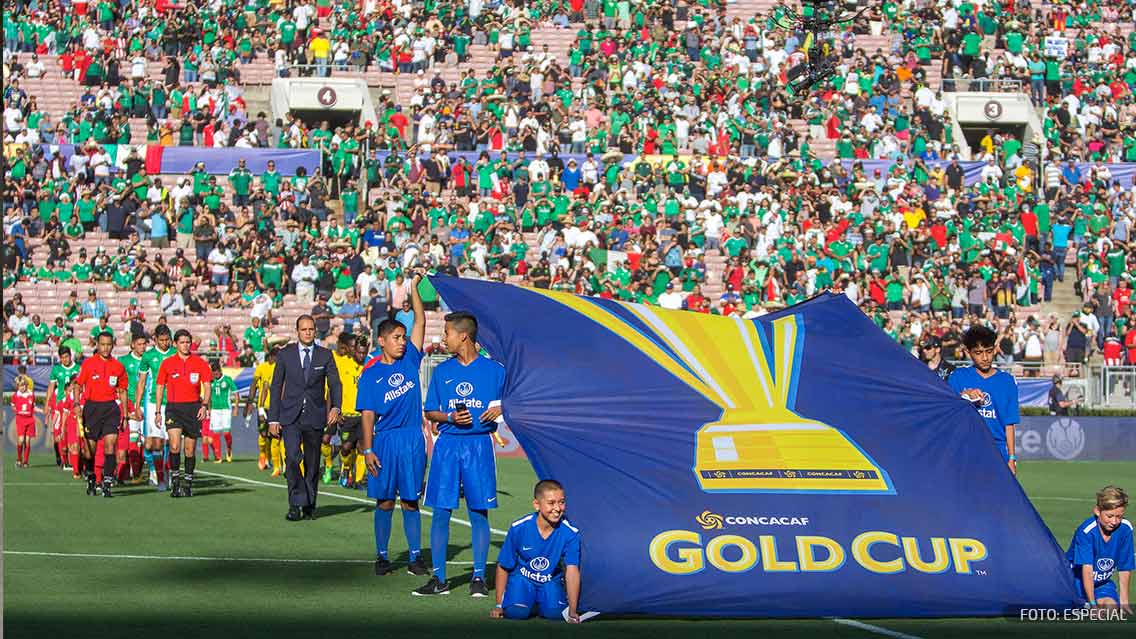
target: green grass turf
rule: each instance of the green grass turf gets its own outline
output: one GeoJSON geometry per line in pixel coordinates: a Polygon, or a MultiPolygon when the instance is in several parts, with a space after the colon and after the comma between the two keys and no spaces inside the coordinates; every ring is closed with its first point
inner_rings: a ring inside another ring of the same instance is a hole
{"type": "MultiPolygon", "coordinates": [[[[522,626],[486,619],[492,599],[469,599],[464,585],[470,569],[466,563],[449,566],[450,577],[463,583],[449,597],[429,599],[409,596],[409,591],[425,581],[404,572],[377,579],[369,561],[373,552],[371,514],[363,493],[331,487],[324,490],[357,499],[320,498],[320,518],[313,522],[285,522],[285,483],[257,470],[253,461],[198,466],[202,470],[269,483],[260,485],[213,476],[198,479],[195,499],[173,500],[146,487],[122,487],[113,500],[85,497],[83,487],[56,469],[48,456],[35,456],[32,469],[5,469],[4,631],[10,637],[122,638],[131,636],[277,638],[315,631],[326,637],[413,631],[415,636],[518,634],[522,626]],[[348,560],[343,563],[230,562],[19,555],[11,551],[211,557],[348,560]]],[[[877,637],[881,635],[828,620],[677,620],[601,619],[578,627],[534,621],[524,630],[554,636],[689,638],[693,632],[715,637],[773,635],[787,637],[877,637]]],[[[1074,526],[1088,515],[1094,490],[1109,482],[1136,489],[1136,463],[1031,462],[1022,465],[1021,481],[1060,543],[1066,544],[1074,526]]],[[[866,620],[875,626],[920,637],[1086,637],[1135,636],[1136,624],[1029,624],[1000,619],[866,620]]],[[[524,460],[499,460],[499,509],[491,514],[491,525],[499,530],[530,509],[533,472],[524,460]]],[[[453,523],[448,560],[471,562],[469,529],[453,523]]],[[[391,558],[405,558],[400,516],[395,516],[391,558]]],[[[494,535],[490,559],[494,559],[502,537],[494,535]]],[[[429,517],[423,517],[423,537],[428,546],[429,517]]]]}

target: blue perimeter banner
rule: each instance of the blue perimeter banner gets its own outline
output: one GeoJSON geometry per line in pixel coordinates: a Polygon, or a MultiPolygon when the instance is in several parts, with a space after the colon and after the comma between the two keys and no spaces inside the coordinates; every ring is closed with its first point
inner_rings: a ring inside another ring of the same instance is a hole
{"type": "Polygon", "coordinates": [[[581,608],[605,613],[711,617],[923,617],[1016,615],[1022,607],[1066,607],[1079,605],[1072,574],[1060,548],[1001,459],[988,430],[974,409],[882,332],[846,298],[828,294],[754,321],[660,309],[466,279],[435,277],[431,279],[449,307],[475,312],[480,322],[479,341],[507,370],[503,415],[541,478],[557,478],[567,487],[568,515],[583,538],[581,608]]]}
{"type": "MultiPolygon", "coordinates": [[[[1131,461],[1136,463],[1136,420],[1130,417],[1090,417],[1074,416],[1028,416],[1023,418],[1015,433],[1016,443],[1015,451],[1021,460],[1131,461]]],[[[1086,498],[1086,508],[1092,507],[1092,498],[1090,494],[1086,498]]]]}

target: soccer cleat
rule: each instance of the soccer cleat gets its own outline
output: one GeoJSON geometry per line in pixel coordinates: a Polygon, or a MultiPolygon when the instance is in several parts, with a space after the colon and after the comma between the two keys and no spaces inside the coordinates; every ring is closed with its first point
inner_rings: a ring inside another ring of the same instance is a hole
{"type": "Polygon", "coordinates": [[[164,482],[162,482],[157,484],[157,491],[160,492],[166,492],[168,489],[168,485],[164,482]]]}
{"type": "Polygon", "coordinates": [[[448,583],[439,580],[437,576],[432,576],[430,580],[423,586],[412,591],[412,595],[417,596],[427,596],[446,595],[450,594],[450,587],[448,583]]]}
{"type": "Polygon", "coordinates": [[[231,452],[228,452],[225,457],[225,462],[228,463],[232,463],[233,461],[233,457],[231,452]]]}
{"type": "Polygon", "coordinates": [[[349,488],[349,477],[346,475],[342,475],[339,479],[339,485],[344,488],[349,488]]]}
{"type": "Polygon", "coordinates": [[[376,576],[384,576],[394,571],[394,566],[388,559],[381,557],[377,557],[374,564],[374,571],[376,576]]]}
{"type": "Polygon", "coordinates": [[[271,477],[277,477],[281,476],[281,469],[279,468],[274,468],[271,474],[271,477]]]}
{"type": "Polygon", "coordinates": [[[223,462],[222,458],[219,457],[214,460],[213,461],[214,464],[219,464],[223,463],[223,462]]]}
{"type": "Polygon", "coordinates": [[[470,581],[469,588],[470,596],[473,597],[478,598],[489,597],[489,592],[484,579],[480,577],[475,577],[470,581]]]}
{"type": "Polygon", "coordinates": [[[87,485],[86,494],[89,496],[97,496],[97,485],[95,477],[92,473],[87,476],[87,485]]]}
{"type": "Polygon", "coordinates": [[[151,485],[157,486],[159,482],[158,483],[157,472],[153,469],[149,469],[148,483],[151,485]]]}
{"type": "Polygon", "coordinates": [[[331,483],[332,479],[332,471],[330,467],[325,467],[322,477],[322,483],[327,484],[331,483]]]}
{"type": "Polygon", "coordinates": [[[428,570],[420,556],[407,565],[407,572],[411,575],[419,576],[428,574],[428,570]]]}
{"type": "Polygon", "coordinates": [[[102,496],[105,498],[112,498],[112,483],[109,481],[104,481],[101,488],[102,492],[102,496]]]}
{"type": "Polygon", "coordinates": [[[186,479],[181,485],[181,497],[193,497],[192,488],[192,480],[186,479]]]}
{"type": "Polygon", "coordinates": [[[181,483],[179,478],[175,477],[171,479],[171,489],[170,493],[172,498],[178,498],[182,497],[181,488],[181,483]]]}
{"type": "Polygon", "coordinates": [[[262,471],[267,468],[268,464],[267,456],[261,454],[258,458],[258,469],[262,471]]]}

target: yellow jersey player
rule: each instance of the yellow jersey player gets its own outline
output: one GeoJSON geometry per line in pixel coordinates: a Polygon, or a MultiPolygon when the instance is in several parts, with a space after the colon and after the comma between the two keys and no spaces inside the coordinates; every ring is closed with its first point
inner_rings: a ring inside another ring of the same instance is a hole
{"type": "MultiPolygon", "coordinates": [[[[336,349],[333,354],[343,391],[346,396],[349,383],[354,383],[357,376],[350,373],[354,372],[350,368],[345,372],[344,366],[351,367],[354,362],[355,344],[356,335],[342,331],[338,336],[336,349]]],[[[321,449],[321,454],[323,465],[322,482],[327,485],[332,481],[333,449],[330,441],[339,428],[339,424],[332,424],[327,427],[322,438],[321,449]]],[[[344,403],[341,410],[341,424],[346,416],[348,405],[344,403]]],[[[351,409],[354,413],[354,391],[351,390],[351,409]]]]}
{"type": "Polygon", "coordinates": [[[355,336],[352,356],[341,358],[336,354],[336,363],[342,387],[342,418],[339,425],[340,451],[341,466],[340,473],[340,485],[347,488],[356,487],[356,444],[360,438],[361,415],[356,406],[356,401],[359,379],[368,356],[368,346],[367,338],[363,336],[355,336]]]}
{"type": "Polygon", "coordinates": [[[275,476],[279,475],[282,468],[283,460],[282,453],[278,463],[276,442],[280,438],[271,438],[267,429],[267,410],[269,403],[269,390],[274,372],[276,358],[278,353],[278,347],[271,347],[267,353],[265,361],[257,365],[254,371],[252,383],[246,399],[244,414],[247,420],[252,412],[252,406],[257,407],[258,452],[258,467],[261,471],[266,469],[271,455],[275,476]]]}

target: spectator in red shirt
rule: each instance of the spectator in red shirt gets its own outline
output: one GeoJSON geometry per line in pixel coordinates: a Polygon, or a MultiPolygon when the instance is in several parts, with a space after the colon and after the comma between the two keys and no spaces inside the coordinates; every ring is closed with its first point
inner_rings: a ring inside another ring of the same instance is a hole
{"type": "Polygon", "coordinates": [[[1136,365],[1136,324],[1127,331],[1124,342],[1127,352],[1127,365],[1136,365]]]}

